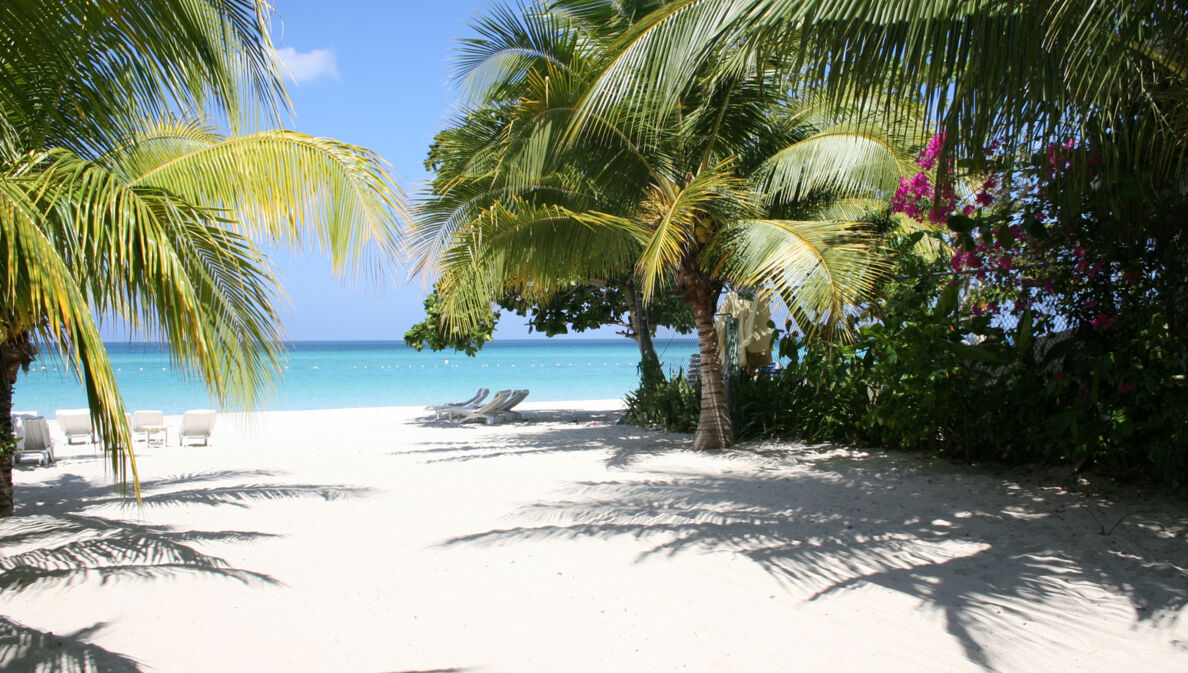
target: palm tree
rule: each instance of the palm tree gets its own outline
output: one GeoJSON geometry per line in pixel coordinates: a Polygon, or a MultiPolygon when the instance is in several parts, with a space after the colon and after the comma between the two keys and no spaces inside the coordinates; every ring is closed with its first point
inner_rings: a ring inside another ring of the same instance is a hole
{"type": "Polygon", "coordinates": [[[723,50],[758,55],[772,52],[796,55],[785,64],[808,77],[806,84],[831,90],[833,101],[857,102],[890,90],[921,92],[928,109],[924,119],[945,129],[944,155],[980,163],[988,143],[1002,141],[1004,158],[1026,157],[1049,143],[1084,137],[1100,155],[1104,170],[1165,176],[1181,182],[1188,176],[1188,8],[1181,0],[925,0],[679,0],[656,6],[608,49],[609,55],[582,105],[581,117],[591,123],[605,113],[621,114],[624,108],[639,112],[636,123],[646,125],[677,104],[680,92],[699,78],[704,67],[732,68],[723,50]]]}
{"type": "Polygon", "coordinates": [[[700,449],[722,448],[734,443],[713,322],[719,295],[728,284],[776,293],[803,329],[845,329],[855,306],[871,295],[885,269],[874,242],[857,220],[873,198],[890,193],[911,162],[883,107],[838,115],[813,97],[790,98],[788,78],[779,76],[782,57],[738,60],[727,77],[706,68],[663,114],[652,114],[646,131],[639,127],[641,111],[629,105],[575,118],[612,46],[633,32],[636,19],[663,5],[659,2],[589,2],[585,0],[533,7],[521,14],[499,8],[475,25],[480,37],[465,41],[460,71],[477,108],[456,123],[473,142],[444,162],[436,193],[410,235],[422,267],[440,272],[437,286],[445,315],[462,326],[483,315],[499,292],[512,289],[545,299],[573,278],[594,278],[620,267],[629,256],[646,302],[669,282],[694,314],[702,365],[701,413],[693,447],[700,449]],[[584,130],[574,132],[574,119],[585,122],[584,130]]]}
{"type": "Polygon", "coordinates": [[[378,158],[364,149],[284,130],[226,136],[202,116],[172,117],[167,110],[205,107],[224,113],[232,128],[240,128],[256,114],[280,111],[286,103],[267,29],[267,5],[262,1],[55,3],[17,0],[0,11],[0,244],[4,254],[0,337],[0,516],[12,515],[10,396],[19,370],[31,362],[40,345],[56,350],[83,381],[94,421],[122,482],[129,469],[135,485],[135,464],[122,403],[93,315],[117,314],[142,331],[167,341],[179,366],[202,377],[218,401],[249,406],[266,394],[279,375],[279,329],[274,303],[278,290],[273,272],[250,237],[261,236],[292,245],[312,239],[343,272],[379,269],[374,262],[395,257],[401,196],[378,158]]]}

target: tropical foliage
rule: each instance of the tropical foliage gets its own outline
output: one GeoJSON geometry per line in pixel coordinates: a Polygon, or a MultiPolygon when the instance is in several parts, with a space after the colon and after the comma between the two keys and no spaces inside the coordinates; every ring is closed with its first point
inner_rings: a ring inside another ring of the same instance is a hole
{"type": "MultiPolygon", "coordinates": [[[[1140,478],[1176,488],[1188,482],[1188,388],[1188,347],[1180,336],[1188,330],[1188,303],[1182,281],[1188,256],[1181,239],[1183,198],[1171,187],[1157,205],[1145,201],[1141,188],[1111,185],[1086,192],[1075,210],[1063,210],[1063,190],[1073,161],[1093,157],[1070,146],[1034,155],[1027,187],[981,200],[983,206],[968,216],[948,215],[954,232],[923,231],[895,239],[896,278],[885,287],[853,343],[809,341],[791,334],[780,340],[780,353],[788,365],[778,377],[740,381],[733,413],[740,438],[791,437],[927,451],[972,460],[1063,463],[1116,478],[1140,478]],[[1111,205],[1129,193],[1130,207],[1117,212],[1111,205]]],[[[629,399],[632,413],[664,428],[679,429],[696,406],[671,386],[629,399]]],[[[1136,175],[1133,182],[1153,183],[1153,177],[1136,175]]]]}
{"type": "MultiPolygon", "coordinates": [[[[399,194],[378,158],[362,148],[282,130],[226,135],[201,114],[177,118],[169,110],[194,109],[219,114],[233,130],[287,105],[267,29],[268,7],[264,2],[163,2],[49,3],[29,0],[7,3],[0,17],[0,248],[3,252],[4,297],[0,311],[0,438],[10,438],[11,393],[19,370],[30,363],[39,346],[56,351],[83,381],[98,433],[120,477],[134,464],[122,402],[95,321],[96,314],[118,316],[146,335],[167,341],[179,366],[205,380],[215,398],[227,404],[252,405],[266,394],[279,375],[276,277],[251,238],[261,236],[287,245],[313,241],[343,272],[379,272],[396,253],[399,194]]],[[[0,516],[11,514],[11,456],[3,456],[0,483],[0,516]]]]}
{"type": "Polygon", "coordinates": [[[665,109],[640,111],[638,99],[582,118],[575,113],[592,96],[609,50],[637,30],[636,21],[666,3],[644,2],[549,2],[517,12],[498,8],[475,24],[477,36],[464,42],[459,76],[472,104],[442,136],[455,142],[437,144],[437,177],[411,237],[422,269],[435,274],[448,329],[463,329],[489,314],[491,302],[509,289],[542,302],[576,282],[607,278],[631,271],[646,303],[669,285],[694,314],[702,361],[701,411],[694,446],[717,449],[733,442],[712,320],[719,295],[727,285],[751,287],[778,295],[802,329],[838,333],[851,327],[854,306],[872,294],[884,272],[874,239],[857,219],[867,208],[890,195],[910,164],[898,106],[835,108],[810,95],[792,96],[787,55],[729,54],[697,71],[665,109]]]}
{"type": "MultiPolygon", "coordinates": [[[[1089,0],[917,0],[679,0],[654,8],[609,48],[610,55],[582,105],[582,116],[590,125],[626,106],[646,126],[679,104],[680,93],[700,77],[705,66],[729,72],[740,59],[722,59],[724,52],[757,56],[771,52],[793,54],[785,66],[804,75],[803,84],[828,92],[834,101],[859,101],[891,91],[921,91],[928,112],[923,119],[940,124],[946,134],[945,157],[977,162],[992,139],[1004,143],[1008,156],[1027,157],[1034,148],[1082,135],[1101,142],[1103,170],[1115,178],[1137,169],[1182,179],[1188,174],[1188,8],[1180,0],[1097,1],[1089,0]]],[[[1083,173],[1077,183],[1078,191],[1090,185],[1083,173]]]]}

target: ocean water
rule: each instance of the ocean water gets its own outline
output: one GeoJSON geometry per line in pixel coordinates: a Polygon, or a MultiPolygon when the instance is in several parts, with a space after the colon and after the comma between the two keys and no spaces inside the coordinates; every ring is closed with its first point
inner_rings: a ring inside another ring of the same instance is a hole
{"type": "MultiPolygon", "coordinates": [[[[638,349],[630,340],[583,340],[571,339],[509,340],[490,342],[474,358],[453,351],[419,352],[395,341],[335,342],[295,342],[289,346],[283,379],[263,409],[286,410],[422,405],[465,400],[480,386],[492,389],[526,388],[532,391],[527,401],[555,401],[621,398],[638,384],[638,349]]],[[[107,347],[127,409],[159,409],[171,415],[195,408],[220,408],[209,397],[200,381],[184,379],[172,366],[168,352],[155,344],[112,343],[107,347]]],[[[31,410],[49,416],[57,409],[86,407],[86,394],[76,379],[55,357],[44,357],[19,377],[14,390],[13,410],[31,410]]],[[[656,347],[665,368],[672,371],[685,365],[698,348],[694,339],[657,340],[656,347]]]]}

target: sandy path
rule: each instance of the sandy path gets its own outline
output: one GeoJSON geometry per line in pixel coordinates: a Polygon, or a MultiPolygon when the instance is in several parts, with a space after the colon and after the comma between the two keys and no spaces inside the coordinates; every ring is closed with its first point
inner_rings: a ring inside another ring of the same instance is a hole
{"type": "Polygon", "coordinates": [[[286,671],[540,673],[695,671],[1188,671],[1188,506],[1152,498],[1109,501],[921,458],[770,444],[757,453],[706,456],[682,450],[684,438],[615,425],[614,402],[531,404],[526,424],[453,427],[418,419],[419,411],[405,408],[258,414],[250,425],[223,416],[211,448],[171,446],[140,451],[145,506],[123,508],[89,447],[61,447],[56,467],[17,469],[18,517],[0,522],[0,669],[7,671],[286,671]],[[1136,510],[1109,535],[1102,535],[1094,517],[1110,525],[1136,510]]]}

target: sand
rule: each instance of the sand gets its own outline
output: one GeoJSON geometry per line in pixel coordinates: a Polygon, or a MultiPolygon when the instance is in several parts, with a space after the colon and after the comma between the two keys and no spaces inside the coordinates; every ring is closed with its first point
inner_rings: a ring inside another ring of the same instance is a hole
{"type": "Polygon", "coordinates": [[[59,444],[56,466],[15,470],[18,517],[0,521],[0,671],[282,671],[530,673],[701,671],[1186,671],[1188,661],[1188,506],[1168,498],[1134,494],[1088,495],[1071,482],[902,454],[767,442],[712,456],[686,450],[689,438],[616,425],[618,402],[530,403],[523,424],[451,427],[409,407],[221,416],[210,447],[139,449],[144,504],[126,507],[112,491],[105,464],[90,447],[59,444]]]}

